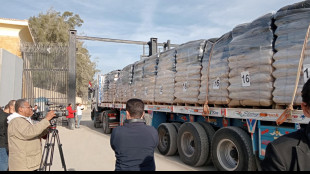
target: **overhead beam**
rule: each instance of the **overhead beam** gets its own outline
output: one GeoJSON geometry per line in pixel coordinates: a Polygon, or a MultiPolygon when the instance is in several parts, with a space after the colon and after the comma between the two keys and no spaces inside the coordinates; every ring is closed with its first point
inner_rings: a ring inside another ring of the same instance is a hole
{"type": "MultiPolygon", "coordinates": [[[[125,40],[117,39],[103,38],[97,37],[81,36],[76,36],[77,39],[84,40],[98,41],[109,42],[122,43],[129,44],[144,45],[148,45],[148,42],[140,41],[125,40]]],[[[157,43],[158,46],[165,46],[165,43],[157,43]]],[[[175,44],[170,44],[170,47],[176,47],[179,45],[175,44]]]]}

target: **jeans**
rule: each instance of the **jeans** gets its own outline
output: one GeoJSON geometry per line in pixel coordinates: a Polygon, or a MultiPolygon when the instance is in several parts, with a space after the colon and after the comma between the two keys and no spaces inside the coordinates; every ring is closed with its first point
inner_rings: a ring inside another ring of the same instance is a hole
{"type": "Polygon", "coordinates": [[[8,169],[8,157],[7,150],[4,148],[0,148],[0,171],[7,171],[8,169]]]}
{"type": "Polygon", "coordinates": [[[77,128],[81,127],[80,126],[80,122],[82,117],[82,115],[77,115],[77,120],[78,118],[77,124],[77,128]]]}
{"type": "Polygon", "coordinates": [[[73,130],[75,126],[75,119],[73,118],[68,118],[68,123],[69,129],[73,130]]]}

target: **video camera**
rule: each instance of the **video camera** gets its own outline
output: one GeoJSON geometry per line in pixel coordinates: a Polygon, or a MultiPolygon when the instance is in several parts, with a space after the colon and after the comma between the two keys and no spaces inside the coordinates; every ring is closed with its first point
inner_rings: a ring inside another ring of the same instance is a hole
{"type": "Polygon", "coordinates": [[[47,113],[52,110],[54,110],[56,116],[50,121],[52,124],[57,122],[54,120],[57,119],[59,117],[66,116],[68,115],[68,111],[66,110],[64,105],[54,105],[53,103],[47,102],[45,104],[45,108],[43,112],[42,111],[40,112],[34,112],[33,116],[30,118],[36,121],[40,121],[45,118],[47,113]]]}

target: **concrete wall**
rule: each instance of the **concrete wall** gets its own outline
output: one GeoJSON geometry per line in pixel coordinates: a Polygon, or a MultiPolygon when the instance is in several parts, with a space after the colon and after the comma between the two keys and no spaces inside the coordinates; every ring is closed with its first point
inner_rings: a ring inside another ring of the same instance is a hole
{"type": "Polygon", "coordinates": [[[23,60],[15,55],[1,48],[0,49],[0,106],[4,106],[7,104],[9,100],[15,99],[20,99],[22,96],[22,82],[23,64],[23,60]]]}
{"type": "Polygon", "coordinates": [[[28,20],[24,20],[2,19],[0,17],[0,48],[2,48],[20,57],[22,57],[20,50],[20,43],[21,41],[25,42],[29,42],[33,43],[34,41],[31,34],[30,30],[28,26],[28,20]]]}
{"type": "Polygon", "coordinates": [[[0,48],[3,48],[11,53],[20,57],[22,57],[20,50],[20,39],[18,37],[10,36],[1,36],[0,34],[0,48]]]}

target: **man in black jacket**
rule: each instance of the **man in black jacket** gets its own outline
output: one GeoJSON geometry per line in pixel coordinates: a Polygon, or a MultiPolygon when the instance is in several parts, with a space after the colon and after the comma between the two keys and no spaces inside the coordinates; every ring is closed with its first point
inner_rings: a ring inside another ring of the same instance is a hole
{"type": "Polygon", "coordinates": [[[8,135],[7,130],[8,128],[7,117],[15,111],[14,106],[15,108],[15,100],[12,100],[5,106],[4,111],[0,109],[0,171],[7,171],[8,169],[8,135]]]}
{"type": "MultiPolygon", "coordinates": [[[[267,145],[265,158],[262,162],[261,166],[263,171],[310,171],[310,122],[306,127],[297,131],[280,137],[267,145]]],[[[310,80],[308,80],[303,87],[302,92],[302,102],[301,107],[305,116],[310,118],[310,80]]]]}
{"type": "Polygon", "coordinates": [[[157,146],[159,140],[157,130],[153,127],[147,125],[143,119],[144,115],[144,103],[139,99],[129,99],[126,104],[126,119],[123,126],[119,126],[112,131],[110,142],[111,146],[115,153],[116,158],[115,171],[155,171],[154,150],[157,146]]]}

